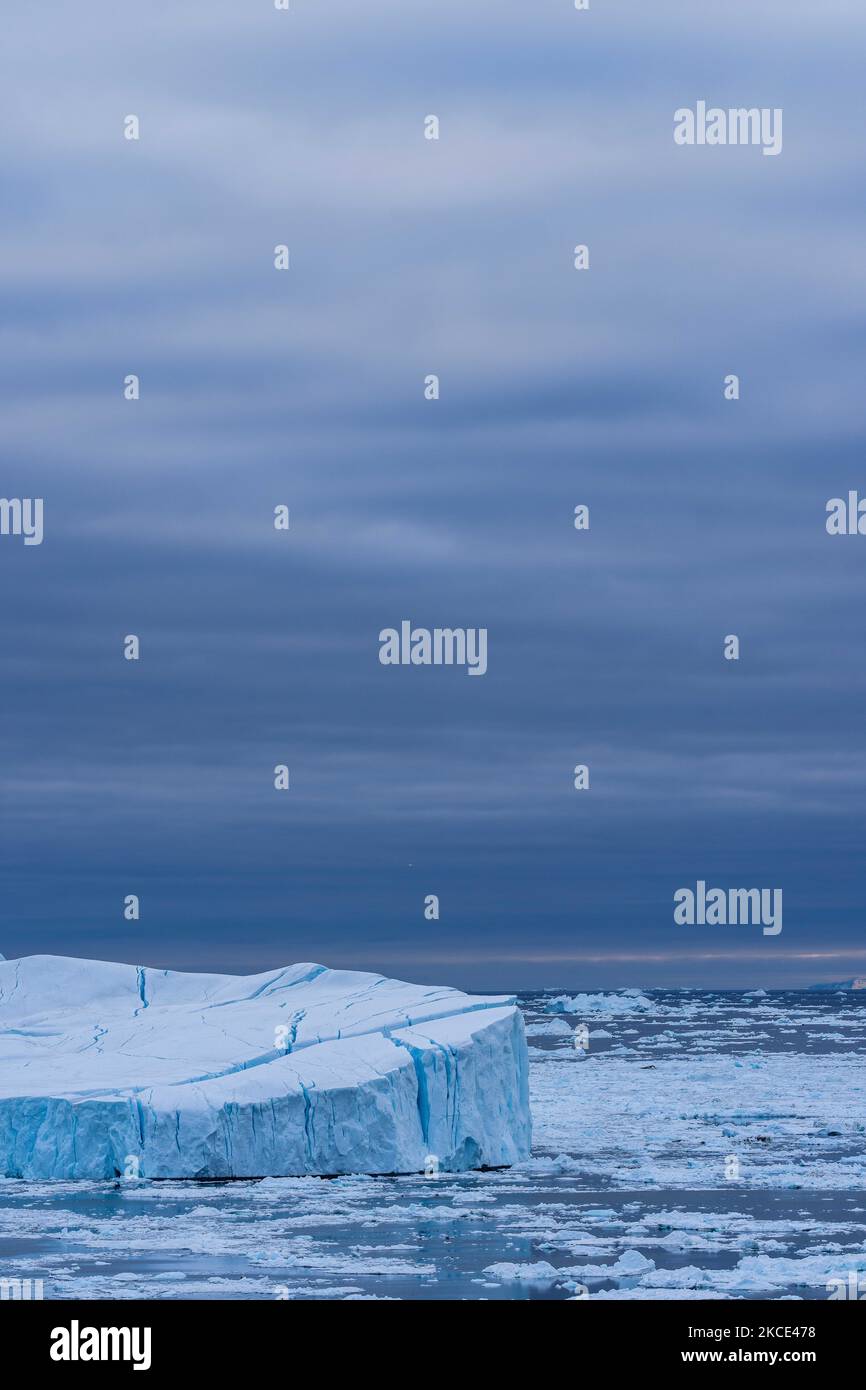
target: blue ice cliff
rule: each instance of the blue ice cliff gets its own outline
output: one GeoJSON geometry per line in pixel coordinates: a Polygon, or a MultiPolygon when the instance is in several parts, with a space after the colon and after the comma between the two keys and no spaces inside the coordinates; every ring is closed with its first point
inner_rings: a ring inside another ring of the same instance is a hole
{"type": "Polygon", "coordinates": [[[436,1165],[444,1172],[507,1165],[528,1156],[530,1141],[527,1052],[522,1017],[511,996],[475,997],[450,988],[413,985],[374,975],[303,963],[255,976],[192,974],[50,955],[0,961],[0,1175],[30,1179],[205,1178],[417,1172],[436,1165]]]}

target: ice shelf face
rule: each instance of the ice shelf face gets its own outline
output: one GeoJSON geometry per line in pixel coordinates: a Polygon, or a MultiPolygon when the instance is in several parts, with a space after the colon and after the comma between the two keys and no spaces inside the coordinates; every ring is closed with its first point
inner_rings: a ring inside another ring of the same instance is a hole
{"type": "Polygon", "coordinates": [[[444,1172],[510,1164],[528,1155],[530,1143],[527,1052],[522,1017],[511,996],[472,997],[450,988],[417,986],[369,974],[302,963],[257,976],[191,974],[49,955],[0,962],[0,1175],[35,1179],[170,1178],[213,1178],[423,1171],[431,1155],[444,1172]]]}

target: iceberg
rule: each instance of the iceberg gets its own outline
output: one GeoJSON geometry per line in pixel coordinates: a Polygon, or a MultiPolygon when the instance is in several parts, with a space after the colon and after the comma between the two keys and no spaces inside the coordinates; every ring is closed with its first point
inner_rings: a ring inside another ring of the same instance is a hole
{"type": "Polygon", "coordinates": [[[527,1053],[522,1016],[512,996],[470,996],[452,988],[414,985],[376,975],[304,963],[253,976],[203,974],[44,955],[0,962],[0,1175],[29,1179],[221,1179],[278,1176],[447,1172],[507,1166],[528,1156],[531,1136],[527,1053]]]}
{"type": "Polygon", "coordinates": [[[625,1014],[646,1012],[653,1009],[653,1001],[636,989],[627,989],[616,993],[587,994],[583,993],[571,997],[565,994],[559,995],[546,1001],[544,1008],[546,1012],[554,1014],[572,1013],[609,1018],[625,1014]]]}

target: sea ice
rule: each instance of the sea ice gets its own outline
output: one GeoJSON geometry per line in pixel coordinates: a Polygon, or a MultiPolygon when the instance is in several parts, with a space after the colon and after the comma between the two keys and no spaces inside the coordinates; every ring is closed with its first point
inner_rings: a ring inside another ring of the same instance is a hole
{"type": "Polygon", "coordinates": [[[521,1013],[510,996],[476,997],[446,987],[417,986],[374,975],[303,963],[252,977],[194,974],[52,956],[34,956],[0,963],[0,1175],[30,1179],[209,1178],[452,1171],[509,1165],[529,1154],[528,1059],[521,1013]]]}
{"type": "Polygon", "coordinates": [[[572,997],[564,994],[547,1000],[544,1007],[547,1012],[555,1014],[570,1013],[609,1018],[625,1014],[646,1012],[653,1009],[653,1002],[638,990],[630,989],[611,994],[578,994],[572,997]]]}

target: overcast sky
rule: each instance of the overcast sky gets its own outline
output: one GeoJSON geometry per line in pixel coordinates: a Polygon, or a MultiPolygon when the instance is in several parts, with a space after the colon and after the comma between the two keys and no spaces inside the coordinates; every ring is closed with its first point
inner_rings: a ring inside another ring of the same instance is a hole
{"type": "Polygon", "coordinates": [[[91,0],[83,7],[50,0],[4,18],[0,361],[3,496],[45,498],[44,544],[2,536],[2,952],[89,955],[161,966],[254,971],[306,959],[473,987],[796,984],[866,973],[863,898],[866,537],[828,537],[825,502],[865,485],[866,282],[862,70],[866,12],[855,0],[597,0],[582,14],[567,0],[293,0],[288,14],[264,0],[91,0]],[[381,666],[378,633],[399,623],[488,629],[488,672],[381,666]],[[783,108],[784,150],[675,146],[672,113],[697,104],[783,108]],[[700,879],[713,886],[782,888],[784,929],[674,925],[673,892],[700,879]],[[590,791],[573,790],[574,764],[590,766],[590,791]],[[141,921],[123,920],[125,895],[140,895],[141,921]],[[141,660],[123,660],[124,635],[140,636],[141,660]],[[123,400],[126,374],[140,374],[141,400],[123,400]],[[273,508],[291,507],[290,532],[274,531],[273,508]],[[576,243],[590,246],[589,272],[572,268],[576,243]],[[741,377],[740,401],[722,397],[727,373],[741,377]],[[273,269],[276,244],[290,246],[291,270],[273,269]],[[590,506],[590,531],[574,531],[576,504],[590,506]],[[723,660],[723,639],[740,636],[740,661],[723,660]],[[440,921],[424,920],[425,895],[440,896],[440,921]],[[290,766],[290,791],[274,791],[277,763],[290,766]],[[440,400],[423,399],[426,374],[440,376],[440,400]],[[139,116],[140,140],[122,138],[126,115],[139,116]],[[426,115],[439,116],[440,140],[424,140],[426,115]]]}

